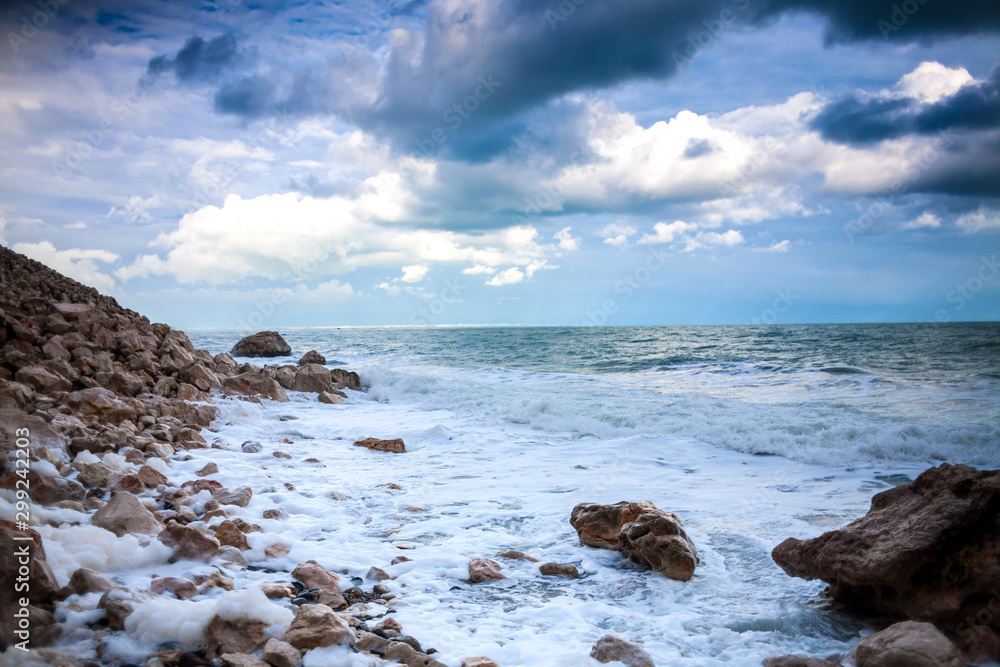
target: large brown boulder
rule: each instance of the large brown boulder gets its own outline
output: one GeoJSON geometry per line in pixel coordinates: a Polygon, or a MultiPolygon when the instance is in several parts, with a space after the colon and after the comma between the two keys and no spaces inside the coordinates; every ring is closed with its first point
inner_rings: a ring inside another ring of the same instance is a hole
{"type": "Polygon", "coordinates": [[[348,644],[354,640],[355,636],[353,632],[345,621],[328,607],[321,605],[308,605],[300,607],[294,619],[282,639],[285,643],[289,644],[297,649],[305,651],[317,648],[337,645],[348,644]]]}
{"type": "Polygon", "coordinates": [[[955,645],[936,628],[931,624],[908,621],[895,624],[886,629],[862,639],[852,652],[851,658],[856,667],[965,667],[966,663],[955,645]]]}
{"type": "Polygon", "coordinates": [[[163,527],[135,495],[123,491],[118,493],[106,504],[95,513],[92,518],[92,524],[110,531],[120,537],[128,533],[159,534],[163,527]]]}
{"type": "Polygon", "coordinates": [[[699,560],[695,547],[683,530],[680,520],[675,514],[658,510],[641,514],[633,521],[624,525],[619,535],[619,551],[634,562],[644,565],[672,579],[688,582],[692,578],[699,560]]]}
{"type": "Polygon", "coordinates": [[[633,521],[642,513],[657,510],[654,504],[648,501],[636,502],[623,501],[612,505],[602,505],[594,503],[581,503],[574,507],[571,514],[570,523],[576,530],[582,543],[587,546],[615,550],[619,547],[618,537],[622,526],[633,521]]]}
{"type": "Polygon", "coordinates": [[[320,605],[324,605],[336,610],[347,608],[347,603],[340,590],[339,583],[339,577],[335,574],[328,571],[315,561],[311,560],[297,566],[292,573],[292,577],[303,584],[306,590],[316,590],[316,600],[320,605]]]}
{"type": "Polygon", "coordinates": [[[330,369],[331,377],[334,383],[340,388],[346,388],[358,391],[362,389],[360,377],[356,372],[339,369],[330,369]]]}
{"type": "Polygon", "coordinates": [[[26,597],[33,603],[45,604],[50,602],[58,587],[54,574],[47,563],[41,537],[36,531],[4,519],[0,519],[0,625],[10,620],[18,605],[19,598],[26,597]],[[28,575],[26,579],[22,577],[19,571],[25,564],[28,569],[28,575]]]}
{"type": "Polygon", "coordinates": [[[21,367],[15,374],[16,381],[31,388],[35,391],[42,394],[48,394],[56,392],[66,392],[72,390],[72,383],[57,372],[46,367],[35,365],[21,367]]]}
{"type": "Polygon", "coordinates": [[[1000,660],[1000,609],[993,597],[1000,591],[1000,471],[980,471],[964,465],[943,464],[922,473],[915,481],[880,493],[873,498],[868,514],[844,527],[809,540],[787,539],[774,549],[771,556],[789,575],[829,582],[828,593],[833,599],[865,611],[932,623],[957,640],[961,648],[973,654],[1000,660]]]}
{"type": "Polygon", "coordinates": [[[598,640],[593,647],[590,656],[601,663],[620,662],[628,667],[655,667],[655,665],[647,652],[639,646],[612,635],[606,635],[598,640]]]}
{"type": "Polygon", "coordinates": [[[235,357],[274,357],[291,355],[291,348],[281,335],[277,332],[271,331],[265,331],[248,336],[240,340],[231,350],[231,355],[235,357]]]}
{"type": "Polygon", "coordinates": [[[405,443],[401,438],[389,439],[366,438],[355,442],[353,446],[363,447],[375,451],[394,453],[405,453],[405,443]]]}
{"type": "Polygon", "coordinates": [[[244,395],[253,396],[262,396],[280,402],[288,402],[289,400],[283,388],[273,379],[259,371],[252,370],[241,374],[228,377],[222,381],[223,386],[244,395]]]}
{"type": "Polygon", "coordinates": [[[326,365],[326,358],[315,350],[309,350],[298,362],[298,366],[302,366],[308,364],[313,364],[326,365]]]}
{"type": "Polygon", "coordinates": [[[319,393],[330,391],[333,387],[330,370],[318,364],[305,364],[300,367],[295,376],[293,389],[297,391],[319,393]]]}

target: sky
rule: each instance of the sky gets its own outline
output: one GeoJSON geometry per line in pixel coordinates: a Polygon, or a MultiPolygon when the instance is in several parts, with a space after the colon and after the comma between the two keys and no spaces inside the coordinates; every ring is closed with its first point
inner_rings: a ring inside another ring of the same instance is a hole
{"type": "Polygon", "coordinates": [[[963,0],[427,0],[278,2],[270,0],[36,0],[0,4],[0,243],[116,297],[122,304],[173,326],[265,329],[295,326],[498,324],[580,325],[699,324],[998,320],[1000,312],[1000,3],[963,0]]]}

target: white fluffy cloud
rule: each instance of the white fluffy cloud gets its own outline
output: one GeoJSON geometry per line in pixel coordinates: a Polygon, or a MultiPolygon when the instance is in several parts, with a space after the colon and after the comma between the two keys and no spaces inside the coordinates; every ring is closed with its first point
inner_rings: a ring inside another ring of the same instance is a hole
{"type": "Polygon", "coordinates": [[[974,82],[973,78],[965,68],[952,69],[936,62],[923,62],[912,72],[902,77],[895,88],[898,94],[908,97],[918,98],[925,103],[933,103],[944,97],[952,95],[964,86],[974,82]]]}
{"type": "Polygon", "coordinates": [[[603,243],[615,247],[623,248],[628,246],[630,239],[638,233],[637,229],[631,225],[619,223],[611,223],[597,230],[596,234],[603,239],[603,243]]]}
{"type": "Polygon", "coordinates": [[[968,233],[973,233],[988,230],[1000,229],[1000,211],[995,211],[984,209],[980,209],[979,211],[963,215],[956,220],[956,224],[959,228],[968,233]]]}
{"type": "Polygon", "coordinates": [[[654,225],[654,232],[651,234],[646,234],[641,237],[639,241],[640,244],[661,244],[672,243],[680,235],[688,231],[696,229],[697,225],[692,224],[677,220],[671,223],[659,222],[654,225]]]}
{"type": "Polygon", "coordinates": [[[46,241],[38,243],[18,243],[13,246],[13,250],[45,264],[67,276],[105,292],[112,290],[116,285],[115,280],[98,269],[97,263],[111,263],[118,260],[119,256],[113,253],[101,250],[73,249],[58,251],[52,243],[46,241]]]}
{"type": "Polygon", "coordinates": [[[559,249],[566,251],[574,251],[579,249],[579,239],[571,235],[572,227],[566,227],[552,236],[558,241],[559,249]]]}
{"type": "Polygon", "coordinates": [[[904,229],[935,228],[940,227],[941,223],[941,218],[931,212],[924,212],[924,213],[904,225],[904,229]]]}
{"type": "Polygon", "coordinates": [[[402,267],[402,272],[403,274],[400,280],[407,283],[416,283],[422,281],[426,276],[429,270],[429,267],[425,265],[412,265],[402,267]]]}

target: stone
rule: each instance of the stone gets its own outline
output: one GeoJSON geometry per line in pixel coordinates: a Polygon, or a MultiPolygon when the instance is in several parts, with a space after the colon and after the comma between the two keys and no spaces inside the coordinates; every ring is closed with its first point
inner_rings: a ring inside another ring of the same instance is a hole
{"type": "Polygon", "coordinates": [[[616,661],[623,663],[627,667],[656,667],[648,653],[639,646],[612,635],[606,635],[598,640],[592,648],[590,656],[602,664],[616,661]]]}
{"type": "Polygon", "coordinates": [[[656,510],[655,505],[648,501],[638,502],[623,501],[612,505],[603,505],[592,503],[582,503],[575,506],[572,511],[570,521],[585,546],[615,550],[619,548],[618,539],[622,526],[633,521],[642,513],[656,510]]]}
{"type": "Polygon", "coordinates": [[[133,494],[138,494],[144,492],[146,487],[137,475],[133,475],[129,474],[122,477],[116,482],[114,487],[117,492],[127,492],[133,494]]]}
{"type": "Polygon", "coordinates": [[[300,367],[296,374],[293,389],[297,391],[318,393],[327,392],[333,389],[333,385],[330,371],[323,366],[316,364],[307,364],[300,367]]]}
{"type": "Polygon", "coordinates": [[[239,529],[233,521],[229,520],[225,520],[215,527],[215,536],[222,546],[232,546],[242,550],[248,550],[249,546],[247,542],[245,534],[239,529]]]}
{"type": "Polygon", "coordinates": [[[264,331],[243,338],[233,347],[230,353],[233,357],[274,357],[291,355],[291,348],[281,335],[277,332],[271,331],[264,331]]]}
{"type": "Polygon", "coordinates": [[[461,663],[461,667],[501,667],[498,663],[486,657],[471,657],[466,659],[461,663]]]}
{"type": "Polygon", "coordinates": [[[323,568],[320,564],[313,560],[310,560],[297,566],[292,572],[292,577],[303,584],[307,590],[318,589],[316,599],[318,603],[337,610],[346,608],[348,604],[341,593],[339,585],[339,577],[323,568]]]}
{"type": "Polygon", "coordinates": [[[67,405],[81,414],[97,416],[103,423],[118,424],[128,421],[134,421],[136,417],[136,410],[110,390],[99,387],[93,387],[73,392],[67,398],[67,405]]]}
{"type": "Polygon", "coordinates": [[[303,366],[307,364],[311,364],[326,365],[326,358],[315,350],[311,350],[301,357],[297,365],[299,366],[303,366]]]}
{"type": "Polygon", "coordinates": [[[405,453],[405,447],[403,440],[398,438],[389,440],[385,440],[374,438],[367,438],[356,442],[355,441],[354,446],[366,448],[375,451],[395,453],[405,453]]]}
{"type": "Polygon", "coordinates": [[[96,592],[105,592],[119,587],[103,575],[89,568],[78,568],[72,575],[68,584],[68,588],[75,594],[80,595],[96,592]]]}
{"type": "Polygon", "coordinates": [[[263,649],[263,660],[274,667],[296,667],[302,655],[300,651],[290,644],[273,637],[268,640],[263,649]]]}
{"type": "Polygon", "coordinates": [[[158,539],[167,546],[174,549],[170,562],[192,559],[207,562],[216,556],[220,549],[219,541],[196,527],[183,525],[176,523],[171,523],[158,535],[158,539]]]}
{"type": "Polygon", "coordinates": [[[217,464],[213,462],[210,462],[195,473],[201,477],[219,473],[219,468],[217,464]]]}
{"type": "Polygon", "coordinates": [[[343,403],[343,399],[340,397],[328,391],[325,391],[318,394],[318,401],[321,403],[335,405],[343,403]]]}
{"type": "Polygon", "coordinates": [[[831,662],[827,660],[791,655],[779,656],[766,658],[763,662],[763,667],[840,667],[840,663],[831,662]]]}
{"type": "Polygon", "coordinates": [[[18,408],[23,408],[35,400],[35,391],[30,387],[22,383],[6,380],[0,380],[0,397],[10,398],[18,408]]]}
{"type": "Polygon", "coordinates": [[[852,652],[851,657],[857,667],[964,667],[966,663],[958,649],[949,639],[930,623],[907,621],[895,624],[886,629],[862,639],[852,652]]]}
{"type": "Polygon", "coordinates": [[[1000,661],[1000,614],[996,613],[1000,572],[1000,471],[982,471],[963,465],[942,464],[919,475],[913,482],[874,495],[868,514],[844,527],[809,540],[787,539],[771,552],[776,563],[789,575],[806,579],[821,579],[829,584],[828,596],[863,612],[932,623],[957,641],[960,648],[971,653],[985,652],[985,657],[1000,661]]]}
{"type": "Polygon", "coordinates": [[[259,453],[263,450],[263,446],[260,442],[250,441],[246,441],[241,446],[241,450],[245,453],[259,453]]]}
{"type": "Polygon", "coordinates": [[[539,567],[540,574],[547,576],[559,576],[571,579],[578,579],[580,575],[578,569],[574,566],[569,564],[549,563],[545,563],[539,567]]]}
{"type": "Polygon", "coordinates": [[[289,514],[284,510],[280,508],[272,509],[264,510],[262,514],[264,519],[279,520],[283,520],[289,518],[289,514]]]}
{"type": "Polygon", "coordinates": [[[246,653],[226,653],[218,656],[227,667],[272,667],[269,663],[246,653]]]}
{"type": "Polygon", "coordinates": [[[280,451],[275,451],[271,454],[276,458],[288,460],[292,459],[292,456],[284,452],[280,451]]]}
{"type": "Polygon", "coordinates": [[[263,647],[269,637],[266,632],[267,626],[265,622],[248,620],[234,621],[228,620],[216,615],[210,622],[204,631],[207,642],[207,655],[210,659],[226,654],[247,654],[252,653],[263,647]]]}
{"type": "Polygon", "coordinates": [[[92,524],[109,531],[120,537],[130,533],[137,533],[154,535],[160,533],[163,527],[135,495],[123,491],[115,494],[108,503],[98,510],[91,519],[92,524]]]}
{"type": "Polygon", "coordinates": [[[288,396],[283,388],[273,379],[257,370],[250,370],[241,374],[227,377],[222,382],[223,386],[238,393],[248,396],[262,396],[280,402],[289,402],[288,396]]]}
{"type": "Polygon", "coordinates": [[[619,551],[625,556],[635,562],[648,567],[672,579],[688,582],[692,578],[699,560],[695,547],[682,528],[680,520],[674,514],[657,510],[641,514],[633,521],[624,525],[619,535],[619,551]]]}
{"type": "Polygon", "coordinates": [[[41,394],[51,394],[57,392],[68,392],[72,390],[72,383],[60,374],[44,366],[31,365],[21,367],[15,374],[15,380],[41,394]]]}
{"type": "Polygon", "coordinates": [[[470,583],[480,583],[491,580],[501,580],[506,578],[500,572],[501,566],[494,561],[484,558],[477,558],[470,561],[468,566],[470,583]]]}
{"type": "Polygon", "coordinates": [[[513,550],[505,550],[498,553],[497,557],[514,560],[523,560],[531,562],[538,562],[538,559],[530,556],[521,551],[513,550]]]}
{"type": "Polygon", "coordinates": [[[295,648],[303,651],[330,646],[350,644],[355,638],[354,633],[343,619],[326,605],[302,605],[282,639],[295,648]]]}
{"type": "Polygon", "coordinates": [[[285,584],[281,584],[273,582],[265,582],[260,584],[261,589],[267,598],[272,600],[291,599],[295,598],[298,594],[298,589],[293,586],[285,584]]]}
{"type": "Polygon", "coordinates": [[[409,667],[447,667],[444,664],[425,654],[419,652],[409,644],[401,641],[393,641],[368,632],[362,632],[356,644],[357,649],[370,651],[379,650],[384,659],[398,662],[409,667]]]}
{"type": "Polygon", "coordinates": [[[95,462],[81,466],[76,480],[88,488],[104,488],[109,485],[109,481],[114,473],[114,470],[102,462],[95,462]]]}
{"type": "Polygon", "coordinates": [[[240,487],[231,492],[225,492],[221,491],[214,494],[215,499],[222,505],[235,505],[241,507],[247,507],[252,498],[252,490],[248,487],[240,487]]]}
{"type": "Polygon", "coordinates": [[[216,373],[200,363],[196,363],[181,373],[181,379],[185,382],[196,387],[198,391],[207,392],[214,388],[221,386],[221,382],[216,373]]]}
{"type": "Polygon", "coordinates": [[[195,596],[199,593],[198,588],[194,582],[184,578],[168,577],[161,577],[151,581],[150,590],[153,592],[161,595],[165,592],[169,592],[178,598],[184,600],[195,596]]]}
{"type": "Polygon", "coordinates": [[[359,376],[356,372],[339,369],[330,369],[331,377],[335,385],[339,387],[360,391],[362,387],[361,381],[359,376]]]}
{"type": "Polygon", "coordinates": [[[142,465],[137,472],[136,475],[141,482],[147,487],[156,488],[167,483],[167,478],[162,473],[148,465],[142,465]]]}

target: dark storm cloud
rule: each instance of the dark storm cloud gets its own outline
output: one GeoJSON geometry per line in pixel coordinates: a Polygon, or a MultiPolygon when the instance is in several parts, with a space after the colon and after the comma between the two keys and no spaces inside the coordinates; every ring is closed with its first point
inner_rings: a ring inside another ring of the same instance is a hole
{"type": "Polygon", "coordinates": [[[172,70],[181,82],[205,82],[219,80],[231,74],[233,70],[241,69],[251,64],[253,60],[253,53],[241,47],[242,38],[232,33],[227,33],[206,41],[200,36],[192,36],[173,58],[163,55],[153,58],[148,65],[148,73],[158,74],[172,70]]]}
{"type": "Polygon", "coordinates": [[[956,140],[949,146],[923,170],[910,189],[915,192],[955,195],[966,197],[984,197],[995,198],[1000,197],[1000,132],[993,132],[986,136],[974,135],[956,140]]]}
{"type": "Polygon", "coordinates": [[[1000,3],[990,0],[954,0],[947,2],[935,0],[766,0],[760,12],[760,18],[774,17],[792,11],[805,11],[821,15],[828,20],[827,40],[834,42],[881,39],[905,41],[924,41],[939,37],[1000,32],[1000,3]]]}
{"type": "Polygon", "coordinates": [[[965,86],[954,94],[928,105],[913,98],[886,99],[882,98],[863,99],[856,95],[849,95],[827,105],[812,121],[812,127],[820,132],[824,138],[841,143],[864,145],[914,134],[933,134],[948,130],[982,130],[1000,128],[1000,65],[994,67],[988,79],[978,84],[965,86]]]}

